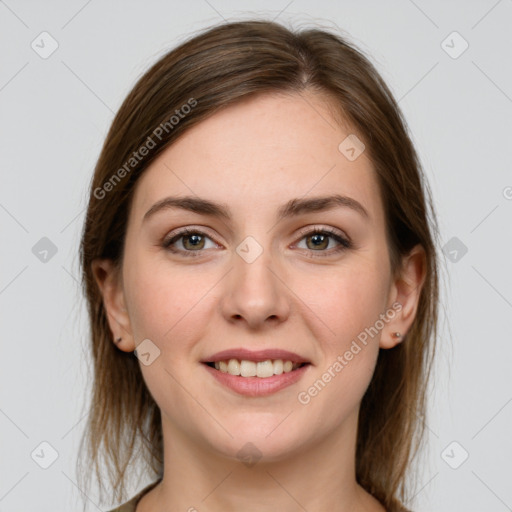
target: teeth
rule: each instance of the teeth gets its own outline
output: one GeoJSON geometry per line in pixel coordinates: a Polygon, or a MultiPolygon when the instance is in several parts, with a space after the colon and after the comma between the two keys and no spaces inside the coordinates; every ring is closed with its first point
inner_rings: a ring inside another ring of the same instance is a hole
{"type": "Polygon", "coordinates": [[[240,363],[240,375],[244,377],[252,377],[256,376],[257,370],[257,365],[255,362],[244,360],[243,359],[240,363]]]}
{"type": "Polygon", "coordinates": [[[240,373],[240,368],[241,366],[238,360],[234,359],[230,359],[227,365],[227,372],[234,375],[239,375],[240,373]]]}
{"type": "Polygon", "coordinates": [[[224,361],[218,361],[214,363],[216,369],[224,373],[228,373],[231,375],[246,377],[255,377],[264,378],[290,372],[300,366],[299,362],[295,364],[289,360],[284,361],[280,359],[276,360],[267,360],[259,362],[244,360],[231,359],[224,361]]]}
{"type": "Polygon", "coordinates": [[[261,378],[270,377],[274,375],[274,371],[273,364],[271,360],[266,360],[268,361],[258,362],[256,365],[256,375],[261,378]]]}
{"type": "Polygon", "coordinates": [[[273,363],[273,371],[275,375],[279,375],[283,373],[284,369],[283,361],[281,360],[275,360],[273,363]]]}

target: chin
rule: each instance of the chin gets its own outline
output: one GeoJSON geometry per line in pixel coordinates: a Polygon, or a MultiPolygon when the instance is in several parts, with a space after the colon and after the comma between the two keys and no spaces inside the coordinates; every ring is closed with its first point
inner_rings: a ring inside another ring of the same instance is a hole
{"type": "Polygon", "coordinates": [[[224,436],[220,439],[210,439],[209,442],[212,449],[224,457],[242,462],[251,465],[251,461],[256,461],[270,463],[282,461],[299,454],[305,441],[295,431],[285,427],[286,419],[281,426],[277,426],[283,419],[283,415],[273,421],[256,422],[255,414],[251,414],[252,423],[241,425],[231,428],[225,424],[228,431],[232,433],[233,437],[224,436]]]}

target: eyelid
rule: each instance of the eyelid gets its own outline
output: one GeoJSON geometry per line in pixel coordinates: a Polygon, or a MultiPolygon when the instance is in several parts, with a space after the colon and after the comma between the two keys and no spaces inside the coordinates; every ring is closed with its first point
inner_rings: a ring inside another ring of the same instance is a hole
{"type": "MultiPolygon", "coordinates": [[[[162,242],[162,245],[167,248],[169,243],[174,239],[179,240],[183,236],[190,234],[199,234],[207,237],[213,241],[216,245],[221,245],[211,233],[207,227],[197,225],[199,226],[191,225],[193,226],[187,226],[182,228],[178,228],[168,233],[164,238],[162,242]]],[[[186,251],[189,252],[194,252],[192,251],[186,251]]]]}
{"type": "Polygon", "coordinates": [[[336,228],[329,226],[323,226],[314,224],[316,225],[310,225],[300,229],[299,234],[303,237],[316,232],[323,232],[335,235],[346,240],[347,242],[351,243],[351,239],[347,234],[340,230],[336,228]]]}

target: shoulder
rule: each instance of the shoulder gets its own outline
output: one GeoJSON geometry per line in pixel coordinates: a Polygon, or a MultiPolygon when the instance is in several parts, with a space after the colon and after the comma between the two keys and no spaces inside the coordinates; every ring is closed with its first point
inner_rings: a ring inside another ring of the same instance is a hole
{"type": "Polygon", "coordinates": [[[415,512],[406,507],[403,504],[398,501],[394,501],[391,505],[386,508],[385,507],[386,512],[415,512]]]}
{"type": "Polygon", "coordinates": [[[133,498],[132,500],[131,500],[108,512],[135,512],[136,507],[136,503],[133,498]]]}
{"type": "Polygon", "coordinates": [[[161,480],[161,478],[141,490],[140,492],[127,502],[108,512],[135,512],[137,504],[143,496],[156,486],[161,480]]]}

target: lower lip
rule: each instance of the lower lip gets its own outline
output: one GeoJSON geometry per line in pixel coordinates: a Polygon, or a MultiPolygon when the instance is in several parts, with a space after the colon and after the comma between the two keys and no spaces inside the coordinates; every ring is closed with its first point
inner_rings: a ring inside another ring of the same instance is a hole
{"type": "Polygon", "coordinates": [[[306,364],[295,370],[270,377],[265,378],[255,377],[249,377],[235,376],[221,371],[211,367],[204,363],[202,363],[206,370],[223,385],[242,395],[256,397],[269,395],[277,392],[284,388],[289,386],[299,381],[312,364],[306,364]]]}

